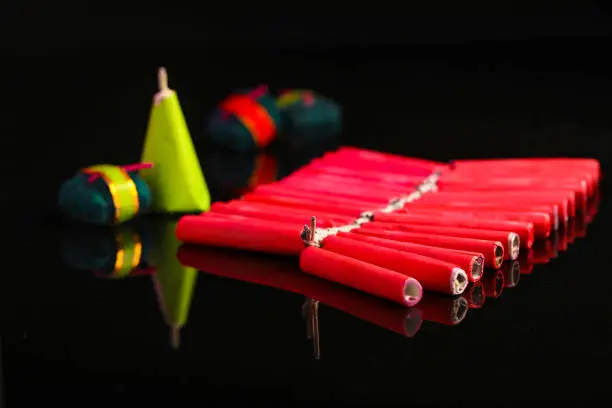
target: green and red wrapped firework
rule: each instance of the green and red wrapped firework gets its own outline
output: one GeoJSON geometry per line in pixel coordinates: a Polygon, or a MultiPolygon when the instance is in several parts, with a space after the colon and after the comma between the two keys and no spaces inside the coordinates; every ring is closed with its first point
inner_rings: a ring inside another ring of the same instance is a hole
{"type": "Polygon", "coordinates": [[[263,84],[255,88],[237,92],[230,95],[220,103],[218,108],[209,119],[207,134],[214,143],[230,150],[243,152],[263,149],[273,142],[281,123],[281,116],[280,111],[276,104],[276,100],[268,91],[268,87],[263,84]]]}

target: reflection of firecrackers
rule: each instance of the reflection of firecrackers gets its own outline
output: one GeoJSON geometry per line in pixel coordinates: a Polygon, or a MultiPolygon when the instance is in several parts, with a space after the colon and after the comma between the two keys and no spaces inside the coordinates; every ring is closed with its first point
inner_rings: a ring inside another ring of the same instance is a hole
{"type": "Polygon", "coordinates": [[[553,259],[557,258],[559,250],[558,246],[562,232],[557,231],[548,238],[540,240],[536,240],[532,248],[532,257],[533,263],[537,265],[549,263],[553,259]]]}
{"type": "Polygon", "coordinates": [[[407,337],[412,337],[418,332],[422,321],[419,309],[402,307],[394,304],[327,281],[312,277],[301,272],[295,263],[281,258],[271,258],[256,254],[206,247],[187,246],[179,248],[178,257],[182,263],[196,268],[206,273],[250,283],[276,288],[281,290],[300,294],[321,303],[407,337]]]}
{"type": "Polygon", "coordinates": [[[215,151],[207,155],[203,163],[204,169],[212,189],[228,192],[232,196],[239,195],[251,190],[258,185],[270,183],[277,180],[278,176],[278,167],[276,157],[266,153],[256,154],[244,154],[225,151],[215,151]]]}
{"type": "Polygon", "coordinates": [[[429,321],[444,325],[455,326],[462,322],[465,318],[470,307],[467,299],[463,296],[446,296],[427,292],[415,308],[422,312],[423,320],[429,321]]]}
{"type": "Polygon", "coordinates": [[[484,289],[485,297],[494,299],[500,297],[503,291],[505,284],[504,275],[501,269],[497,270],[486,270],[482,280],[484,289]]]}
{"type": "Polygon", "coordinates": [[[532,273],[534,267],[533,256],[533,252],[530,248],[530,250],[521,251],[519,256],[518,261],[520,265],[520,271],[521,275],[528,275],[532,273]]]}
{"type": "Polygon", "coordinates": [[[504,288],[513,288],[517,286],[519,282],[521,273],[520,261],[515,261],[511,262],[504,263],[502,267],[502,272],[504,276],[504,288]]]}
{"type": "Polygon", "coordinates": [[[484,291],[484,287],[481,281],[477,281],[479,282],[471,283],[463,294],[468,303],[469,309],[477,309],[483,307],[486,297],[484,291]]]}
{"type": "Polygon", "coordinates": [[[153,274],[154,270],[146,261],[151,243],[149,237],[132,226],[127,226],[104,229],[93,228],[87,229],[83,228],[66,231],[62,238],[62,254],[66,263],[76,269],[90,271],[100,278],[120,279],[128,277],[153,274]]]}

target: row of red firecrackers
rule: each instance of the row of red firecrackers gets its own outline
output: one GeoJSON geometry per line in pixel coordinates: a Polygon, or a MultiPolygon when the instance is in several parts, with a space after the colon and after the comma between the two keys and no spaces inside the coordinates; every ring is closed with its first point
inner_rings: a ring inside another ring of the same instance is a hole
{"type": "Polygon", "coordinates": [[[280,181],[259,186],[239,199],[215,203],[207,213],[182,217],[176,229],[177,238],[186,243],[248,250],[298,257],[302,272],[408,306],[428,301],[422,295],[422,290],[468,297],[499,269],[510,265],[520,257],[526,259],[535,254],[534,247],[549,242],[551,236],[568,236],[567,232],[590,221],[601,175],[599,163],[594,159],[557,158],[461,160],[448,164],[353,148],[345,147],[317,159],[280,181]],[[316,226],[311,220],[316,216],[316,226]]]}

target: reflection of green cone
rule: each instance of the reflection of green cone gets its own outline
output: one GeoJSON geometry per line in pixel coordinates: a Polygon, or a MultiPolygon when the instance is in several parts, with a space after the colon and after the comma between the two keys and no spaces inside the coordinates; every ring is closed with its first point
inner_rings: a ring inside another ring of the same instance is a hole
{"type": "Polygon", "coordinates": [[[142,162],[149,162],[154,164],[153,168],[141,170],[141,176],[148,184],[151,190],[152,198],[152,211],[166,213],[194,212],[207,211],[210,205],[210,196],[190,134],[176,93],[168,88],[166,71],[161,67],[159,77],[160,92],[156,94],[151,112],[142,158],[142,162]]]}
{"type": "Polygon", "coordinates": [[[178,348],[180,330],[187,321],[193,292],[197,278],[197,269],[183,266],[177,258],[177,251],[181,244],[175,236],[176,221],[161,221],[151,226],[155,229],[155,246],[151,254],[151,264],[155,266],[157,271],[153,278],[160,308],[166,322],[171,327],[172,344],[174,348],[178,348]]]}

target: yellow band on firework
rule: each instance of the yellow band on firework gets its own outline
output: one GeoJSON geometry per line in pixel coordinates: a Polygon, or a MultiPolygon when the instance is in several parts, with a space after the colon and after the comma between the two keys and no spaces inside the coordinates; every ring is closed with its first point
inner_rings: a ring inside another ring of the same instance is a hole
{"type": "Polygon", "coordinates": [[[98,174],[105,182],[110,192],[115,209],[115,223],[118,224],[126,221],[132,218],[138,213],[140,205],[137,188],[134,182],[127,171],[120,167],[112,165],[96,165],[81,170],[86,174],[98,174]]]}

